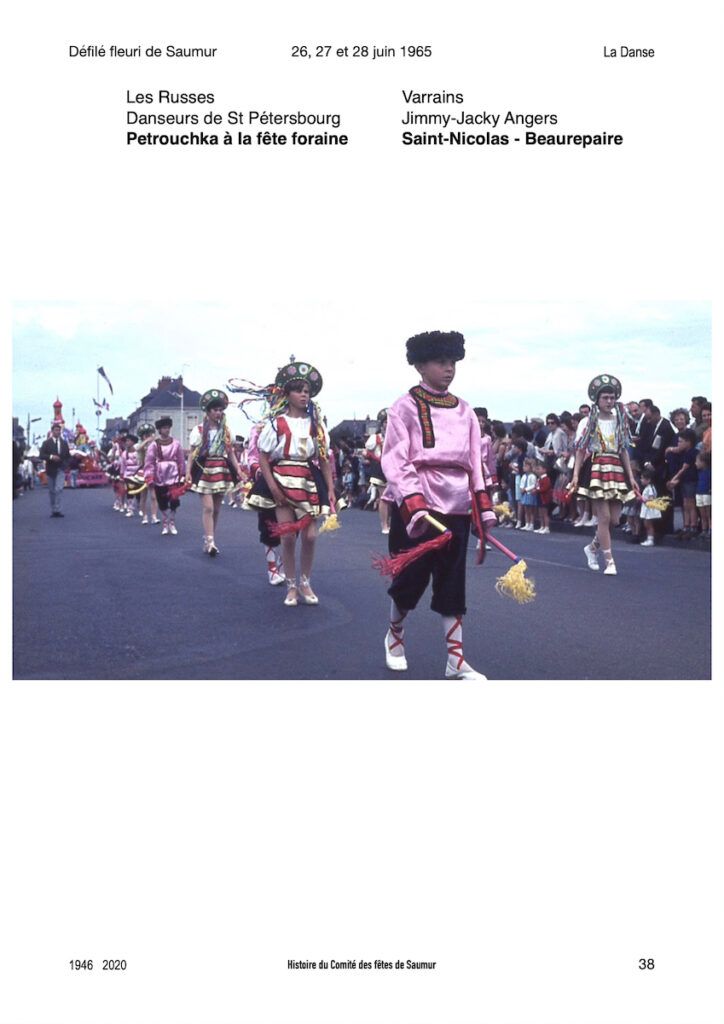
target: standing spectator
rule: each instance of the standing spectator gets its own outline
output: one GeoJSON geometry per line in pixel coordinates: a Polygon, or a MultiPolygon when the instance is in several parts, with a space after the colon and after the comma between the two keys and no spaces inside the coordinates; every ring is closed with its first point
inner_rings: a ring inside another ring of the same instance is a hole
{"type": "Polygon", "coordinates": [[[689,426],[689,414],[687,410],[681,407],[670,412],[669,417],[671,423],[677,433],[689,426]]]}
{"type": "Polygon", "coordinates": [[[702,421],[704,428],[701,440],[701,447],[706,451],[711,452],[711,403],[707,402],[702,405],[701,411],[702,421]]]}
{"type": "Polygon", "coordinates": [[[550,534],[550,529],[549,525],[550,519],[550,507],[552,499],[552,486],[551,481],[547,473],[545,464],[541,462],[537,462],[534,467],[534,472],[537,478],[536,491],[537,498],[540,515],[540,525],[538,529],[533,532],[540,534],[550,534]]]}
{"type": "Polygon", "coordinates": [[[696,507],[701,518],[702,536],[706,539],[711,539],[711,456],[709,452],[702,450],[696,454],[697,480],[696,507]]]}
{"type": "Polygon", "coordinates": [[[657,509],[648,506],[647,502],[657,497],[657,492],[654,483],[654,477],[653,470],[645,468],[641,474],[641,482],[644,486],[642,494],[641,506],[639,515],[644,524],[646,535],[646,539],[640,544],[647,547],[654,546],[654,521],[661,518],[661,512],[657,509]]]}
{"type": "Polygon", "coordinates": [[[523,472],[520,478],[520,504],[524,510],[525,524],[522,529],[528,532],[533,532],[535,525],[535,513],[538,501],[536,493],[537,481],[534,471],[535,461],[530,458],[525,458],[523,462],[523,472]]]}
{"type": "Polygon", "coordinates": [[[706,427],[703,421],[702,412],[704,406],[709,404],[707,398],[703,396],[694,396],[691,400],[690,410],[693,421],[691,425],[695,432],[697,437],[697,442],[701,440],[706,427]]]}
{"type": "Polygon", "coordinates": [[[667,482],[666,487],[672,492],[680,484],[683,510],[684,525],[682,535],[682,539],[689,539],[696,534],[698,520],[696,502],[698,475],[695,463],[696,459],[696,434],[693,428],[688,428],[680,432],[680,443],[679,450],[671,454],[670,460],[677,459],[678,467],[675,472],[667,482]]]}
{"type": "Polygon", "coordinates": [[[61,425],[58,421],[51,426],[51,436],[44,441],[39,454],[41,458],[45,460],[47,481],[51,508],[51,517],[63,517],[65,513],[61,511],[61,502],[65,479],[65,470],[69,463],[70,457],[70,452],[68,444],[61,436],[61,425]]]}
{"type": "MultiPolygon", "coordinates": [[[[644,410],[643,419],[640,423],[636,448],[636,460],[643,471],[647,464],[654,469],[654,482],[658,491],[663,492],[667,476],[665,450],[675,441],[675,432],[669,421],[661,416],[660,409],[652,403],[648,403],[644,410]]],[[[667,533],[673,530],[673,508],[669,508],[662,516],[661,522],[662,532],[667,533]]]]}
{"type": "Polygon", "coordinates": [[[537,417],[535,417],[530,419],[530,425],[533,435],[532,440],[537,449],[541,449],[545,442],[548,432],[545,428],[543,420],[537,417]]]}

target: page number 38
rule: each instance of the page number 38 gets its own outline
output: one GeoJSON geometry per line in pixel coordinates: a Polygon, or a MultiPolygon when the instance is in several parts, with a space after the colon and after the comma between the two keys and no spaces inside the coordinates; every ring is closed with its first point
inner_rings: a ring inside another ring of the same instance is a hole
{"type": "Polygon", "coordinates": [[[646,958],[639,959],[638,964],[640,970],[653,970],[655,967],[655,962],[653,958],[646,959],[646,958]]]}

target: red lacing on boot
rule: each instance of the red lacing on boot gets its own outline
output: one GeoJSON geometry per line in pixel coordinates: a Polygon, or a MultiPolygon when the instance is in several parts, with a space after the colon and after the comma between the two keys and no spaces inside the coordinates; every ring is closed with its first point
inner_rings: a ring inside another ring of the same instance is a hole
{"type": "Polygon", "coordinates": [[[404,616],[397,620],[390,619],[389,626],[389,630],[392,636],[394,642],[388,645],[388,649],[390,653],[395,650],[396,647],[402,647],[404,652],[404,628],[402,625],[406,616],[404,616]]]}
{"type": "Polygon", "coordinates": [[[462,629],[462,618],[456,618],[454,623],[446,635],[446,639],[448,655],[457,658],[457,672],[462,669],[464,662],[462,640],[456,640],[452,639],[452,635],[458,628],[462,629]]]}

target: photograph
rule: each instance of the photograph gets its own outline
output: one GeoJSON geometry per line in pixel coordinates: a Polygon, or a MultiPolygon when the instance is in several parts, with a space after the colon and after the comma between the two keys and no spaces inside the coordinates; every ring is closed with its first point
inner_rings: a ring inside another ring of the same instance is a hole
{"type": "Polygon", "coordinates": [[[722,10],[716,0],[615,0],[597,9],[568,0],[330,3],[127,0],[122,6],[40,0],[7,13],[4,387],[12,418],[12,485],[7,499],[5,636],[0,700],[0,1024],[720,1024],[724,1017],[724,771],[721,553],[714,539],[712,409],[722,388],[722,10]]]}

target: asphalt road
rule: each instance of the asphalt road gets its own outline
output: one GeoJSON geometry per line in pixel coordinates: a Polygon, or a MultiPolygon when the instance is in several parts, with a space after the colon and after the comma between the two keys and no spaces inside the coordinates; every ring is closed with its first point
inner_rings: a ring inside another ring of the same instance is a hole
{"type": "MultiPolygon", "coordinates": [[[[384,665],[383,643],[389,603],[385,582],[370,566],[372,552],[386,551],[375,514],[352,510],[343,513],[341,530],[319,537],[313,581],[320,605],[284,608],[284,588],[269,587],[254,513],[223,508],[216,539],[222,553],[214,560],[202,554],[200,500],[186,495],[177,518],[178,537],[160,537],[160,529],[113,513],[110,489],[65,491],[63,519],[51,519],[47,492],[40,488],[14,501],[14,674],[17,679],[440,679],[444,673],[445,650],[439,617],[429,610],[427,597],[407,621],[408,674],[389,674],[384,665]]],[[[495,535],[525,558],[539,597],[524,607],[496,594],[494,583],[511,565],[499,552],[489,552],[483,567],[475,567],[472,546],[469,553],[468,612],[465,622],[465,656],[471,664],[492,679],[706,679],[711,675],[711,557],[708,552],[673,546],[646,549],[616,540],[615,551],[619,575],[611,578],[588,571],[582,549],[592,530],[541,536],[500,529],[495,535]]]]}

